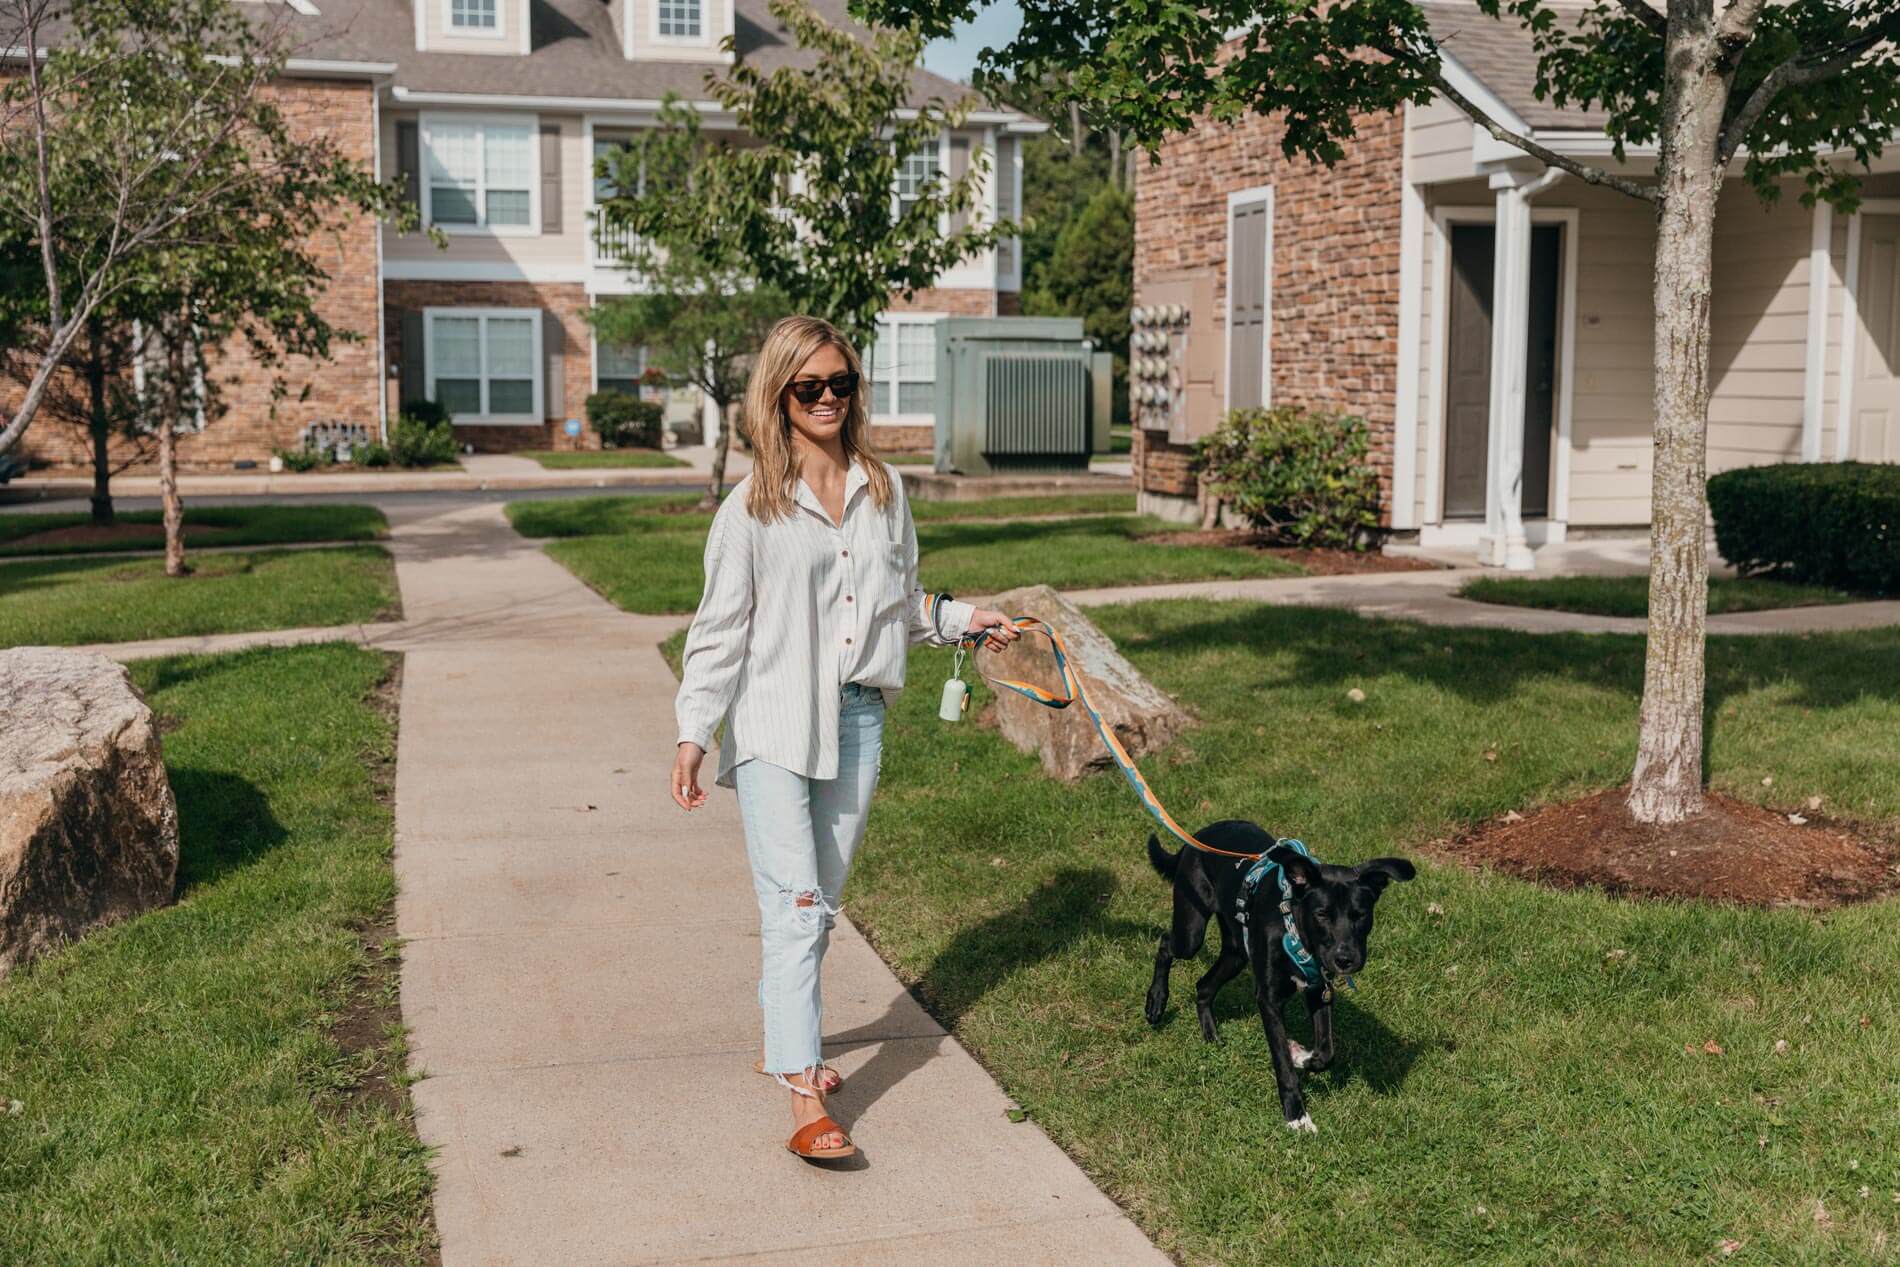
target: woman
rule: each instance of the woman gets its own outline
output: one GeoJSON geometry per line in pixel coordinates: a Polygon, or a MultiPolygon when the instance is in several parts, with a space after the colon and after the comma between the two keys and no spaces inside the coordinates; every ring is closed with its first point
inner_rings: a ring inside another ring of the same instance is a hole
{"type": "Polygon", "coordinates": [[[823,1106],[843,1080],[821,1060],[820,966],[877,779],[886,702],[904,683],[908,643],[944,645],[986,629],[999,645],[1021,636],[1004,615],[919,590],[915,531],[897,473],[870,452],[859,357],[834,327],[814,317],[790,317],[770,331],[749,382],[745,406],[753,447],[753,469],[717,511],[705,548],[703,597],[686,642],[676,709],[679,733],[671,793],[690,812],[706,802],[697,774],[716,727],[724,721],[717,783],[737,790],[761,921],[764,1059],[755,1067],[791,1091],[795,1130],[787,1147],[807,1159],[847,1158],[856,1148],[823,1106]]]}

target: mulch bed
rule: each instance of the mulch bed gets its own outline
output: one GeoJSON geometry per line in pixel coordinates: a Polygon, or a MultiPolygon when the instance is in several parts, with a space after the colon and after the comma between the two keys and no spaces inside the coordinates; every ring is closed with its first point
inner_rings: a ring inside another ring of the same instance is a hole
{"type": "Polygon", "coordinates": [[[1698,899],[1754,906],[1824,908],[1900,893],[1900,848],[1894,841],[1871,839],[1848,824],[1805,812],[1793,816],[1711,793],[1705,814],[1670,828],[1635,823],[1625,804],[1627,790],[1618,788],[1573,801],[1495,819],[1434,847],[1451,859],[1562,888],[1593,887],[1621,895],[1698,899]]]}
{"type": "MultiPolygon", "coordinates": [[[[47,530],[14,539],[0,544],[0,554],[15,552],[24,547],[77,544],[107,544],[129,548],[164,545],[164,529],[162,524],[120,523],[101,525],[88,523],[47,530]]],[[[200,544],[228,535],[229,529],[188,525],[185,529],[186,540],[200,544]]]]}
{"type": "Polygon", "coordinates": [[[1388,556],[1376,551],[1359,552],[1335,549],[1282,547],[1268,544],[1259,534],[1244,530],[1186,530],[1142,536],[1139,540],[1162,545],[1203,545],[1246,550],[1275,557],[1299,566],[1309,574],[1322,576],[1441,570],[1439,565],[1422,559],[1388,556]]]}

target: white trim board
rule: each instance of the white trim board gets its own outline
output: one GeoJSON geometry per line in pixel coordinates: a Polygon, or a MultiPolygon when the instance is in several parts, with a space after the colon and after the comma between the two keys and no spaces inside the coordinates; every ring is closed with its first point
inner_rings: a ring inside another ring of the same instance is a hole
{"type": "Polygon", "coordinates": [[[424,259],[387,259],[383,266],[383,278],[388,281],[434,281],[515,282],[581,284],[589,280],[589,269],[583,264],[522,264],[510,261],[461,261],[428,258],[424,259]]]}
{"type": "Polygon", "coordinates": [[[1238,207],[1264,201],[1265,213],[1263,252],[1263,307],[1260,399],[1262,408],[1270,408],[1272,403],[1272,329],[1275,196],[1273,186],[1266,185],[1230,192],[1226,197],[1225,256],[1223,264],[1226,286],[1223,342],[1223,412],[1232,406],[1233,394],[1233,302],[1235,290],[1231,270],[1234,253],[1234,213],[1238,207]]]}
{"type": "Polygon", "coordinates": [[[1858,346],[1863,330],[1859,305],[1859,267],[1862,243],[1862,215],[1867,214],[1900,214],[1900,199],[1865,199],[1848,223],[1845,293],[1841,327],[1840,388],[1837,400],[1836,428],[1836,460],[1849,460],[1853,452],[1852,417],[1854,377],[1858,346]]]}
{"type": "MultiPolygon", "coordinates": [[[[1448,356],[1448,299],[1450,260],[1450,226],[1455,223],[1496,224],[1496,205],[1476,206],[1441,206],[1433,210],[1433,302],[1430,320],[1432,380],[1424,421],[1427,428],[1427,475],[1425,527],[1444,526],[1443,495],[1444,404],[1448,356]]],[[[1580,239],[1580,208],[1539,208],[1532,204],[1532,224],[1557,223],[1564,225],[1559,323],[1558,373],[1549,518],[1558,523],[1569,522],[1578,266],[1580,239]]]]}
{"type": "Polygon", "coordinates": [[[1811,238],[1808,259],[1808,316],[1804,365],[1804,391],[1801,436],[1802,461],[1818,461],[1821,455],[1821,437],[1825,376],[1825,356],[1828,310],[1828,290],[1831,271],[1832,204],[1821,200],[1811,212],[1811,238]]]}
{"type": "Polygon", "coordinates": [[[1420,379],[1419,367],[1423,273],[1422,244],[1425,209],[1423,192],[1412,182],[1411,125],[1411,103],[1406,103],[1401,178],[1401,216],[1400,295],[1396,367],[1397,389],[1394,402],[1391,527],[1398,531],[1418,527],[1418,496],[1416,469],[1420,379]]]}

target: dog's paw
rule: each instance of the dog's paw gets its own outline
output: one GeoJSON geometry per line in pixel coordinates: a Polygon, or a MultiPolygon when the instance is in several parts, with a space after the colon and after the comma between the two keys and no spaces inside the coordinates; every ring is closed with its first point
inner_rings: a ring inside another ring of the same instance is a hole
{"type": "Polygon", "coordinates": [[[1307,1068],[1313,1059],[1313,1053],[1295,1041],[1289,1040],[1288,1047],[1291,1062],[1294,1068],[1303,1070],[1307,1068]]]}
{"type": "Polygon", "coordinates": [[[1297,1133],[1317,1134],[1317,1128],[1309,1116],[1303,1114],[1299,1119],[1286,1121],[1288,1129],[1297,1133]]]}

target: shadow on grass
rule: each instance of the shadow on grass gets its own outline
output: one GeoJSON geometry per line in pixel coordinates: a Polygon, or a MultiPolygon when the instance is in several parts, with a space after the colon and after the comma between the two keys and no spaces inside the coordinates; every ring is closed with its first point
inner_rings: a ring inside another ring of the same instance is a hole
{"type": "Polygon", "coordinates": [[[177,890],[181,896],[251,862],[284,842],[288,833],[275,816],[264,793],[253,783],[227,772],[174,767],[168,773],[178,804],[181,843],[177,890]]]}
{"type": "MultiPolygon", "coordinates": [[[[920,977],[912,992],[936,1021],[950,1031],[970,1008],[1016,973],[1063,954],[1079,939],[1093,934],[1151,942],[1159,928],[1102,914],[1118,887],[1117,878],[1105,868],[1064,868],[1016,904],[958,932],[920,977]]],[[[827,1038],[826,1046],[834,1050],[875,1043],[879,1050],[851,1079],[851,1110],[858,1114],[937,1054],[943,1041],[892,1041],[895,1029],[911,1008],[901,1000],[873,1024],[827,1038]]]]}

